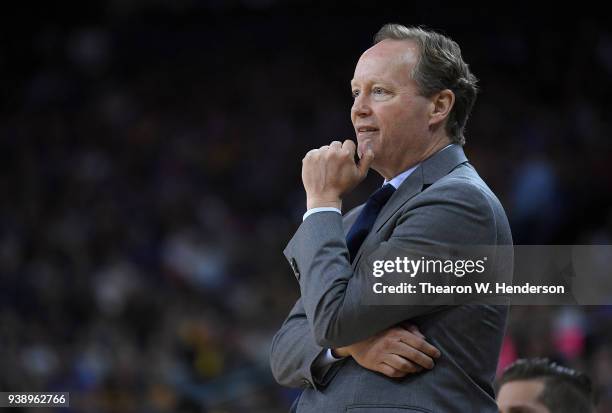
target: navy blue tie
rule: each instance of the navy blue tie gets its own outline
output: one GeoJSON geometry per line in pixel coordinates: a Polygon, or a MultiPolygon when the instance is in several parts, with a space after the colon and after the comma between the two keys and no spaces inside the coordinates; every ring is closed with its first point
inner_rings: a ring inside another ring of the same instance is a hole
{"type": "Polygon", "coordinates": [[[395,188],[390,184],[386,184],[373,193],[369,198],[347,235],[346,241],[350,256],[350,262],[352,263],[361,245],[372,228],[377,217],[383,207],[395,191],[395,188]]]}

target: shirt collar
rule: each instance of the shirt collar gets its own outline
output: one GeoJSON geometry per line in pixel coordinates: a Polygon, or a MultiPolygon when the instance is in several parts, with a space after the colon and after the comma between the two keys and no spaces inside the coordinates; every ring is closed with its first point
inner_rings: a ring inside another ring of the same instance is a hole
{"type": "MultiPolygon", "coordinates": [[[[395,189],[398,189],[403,182],[407,178],[417,169],[420,164],[418,164],[414,166],[396,176],[390,180],[386,180],[384,181],[383,186],[387,184],[391,184],[395,189]]],[[[450,144],[445,147],[441,149],[438,153],[446,149],[451,146],[453,145],[451,144],[450,144]]]]}

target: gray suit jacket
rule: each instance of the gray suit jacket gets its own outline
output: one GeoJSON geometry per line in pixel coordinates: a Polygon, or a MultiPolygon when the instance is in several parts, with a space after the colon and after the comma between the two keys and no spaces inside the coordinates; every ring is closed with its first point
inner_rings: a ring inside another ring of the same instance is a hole
{"type": "MultiPolygon", "coordinates": [[[[465,304],[454,306],[370,306],[362,304],[360,289],[365,285],[363,280],[372,274],[364,259],[381,247],[397,246],[470,244],[477,245],[512,245],[512,240],[508,220],[499,201],[468,162],[460,145],[453,145],[423,162],[402,184],[385,205],[351,265],[349,260],[345,237],[361,208],[351,211],[344,218],[333,212],[320,212],[305,219],[284,251],[300,284],[301,296],[273,340],[271,351],[271,366],[274,377],[281,385],[304,388],[297,405],[297,413],[352,412],[356,413],[433,412],[497,412],[492,384],[495,373],[507,315],[507,307],[497,305],[465,304]],[[410,320],[418,326],[429,342],[439,349],[442,355],[432,370],[409,375],[402,379],[393,379],[361,367],[351,357],[336,363],[323,379],[315,380],[312,374],[312,362],[327,348],[347,345],[367,338],[404,320],[410,320]]],[[[512,271],[511,263],[499,261],[492,264],[496,271],[512,271]]]]}

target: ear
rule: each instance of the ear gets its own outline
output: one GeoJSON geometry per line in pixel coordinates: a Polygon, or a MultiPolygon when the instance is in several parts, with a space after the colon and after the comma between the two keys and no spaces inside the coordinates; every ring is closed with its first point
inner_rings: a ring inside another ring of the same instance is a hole
{"type": "Polygon", "coordinates": [[[442,123],[448,116],[454,104],[455,96],[453,92],[450,89],[446,89],[439,92],[432,97],[431,106],[429,125],[434,126],[442,123]]]}

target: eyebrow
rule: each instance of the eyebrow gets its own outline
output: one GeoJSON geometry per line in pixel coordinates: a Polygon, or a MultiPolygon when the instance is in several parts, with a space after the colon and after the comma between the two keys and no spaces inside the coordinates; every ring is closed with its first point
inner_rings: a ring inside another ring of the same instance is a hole
{"type": "MultiPolygon", "coordinates": [[[[370,83],[379,83],[388,84],[392,84],[392,82],[388,80],[381,78],[374,78],[369,80],[370,83]]],[[[355,81],[356,83],[356,80],[355,79],[351,79],[350,83],[351,87],[355,81]]]]}

